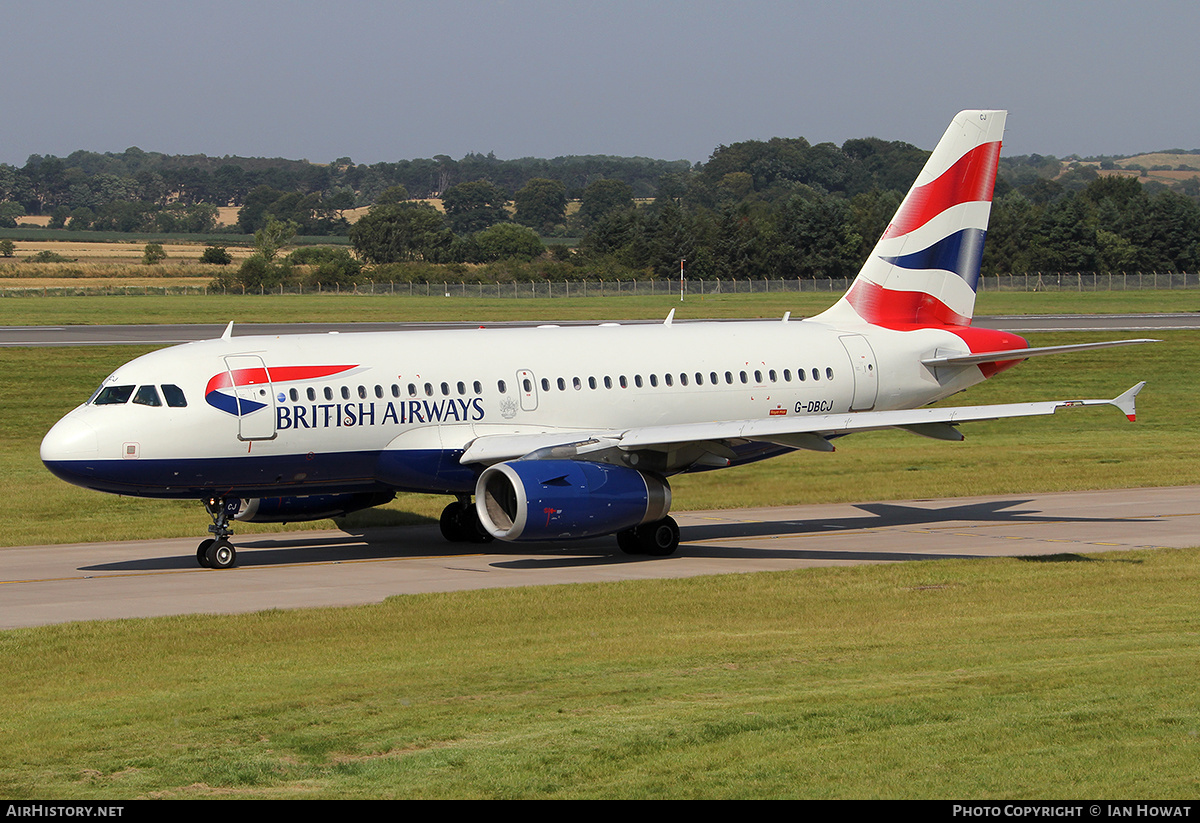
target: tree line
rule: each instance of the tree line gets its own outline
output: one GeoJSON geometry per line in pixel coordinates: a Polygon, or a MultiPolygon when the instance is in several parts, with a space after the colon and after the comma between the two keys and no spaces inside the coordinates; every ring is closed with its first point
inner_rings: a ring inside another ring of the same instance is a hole
{"type": "MultiPolygon", "coordinates": [[[[348,157],[320,166],[302,161],[161,156],[130,149],[118,156],[78,152],[65,159],[33,156],[22,168],[0,165],[0,225],[10,224],[28,209],[50,211],[55,226],[123,231],[213,231],[217,204],[239,206],[238,231],[249,236],[277,222],[303,235],[348,234],[359,262],[383,268],[375,279],[445,278],[446,273],[428,267],[484,265],[513,260],[513,277],[664,277],[675,273],[684,259],[689,278],[783,279],[848,276],[858,270],[929,154],[904,142],[868,138],[814,145],[800,137],[719,145],[705,164],[605,157],[503,160],[484,154],[355,166],[348,157]],[[370,211],[351,226],[342,212],[365,204],[370,211]],[[433,194],[441,198],[441,209],[426,202],[433,194]]],[[[985,273],[1084,271],[1194,270],[1200,267],[1200,178],[1191,178],[1176,189],[1101,172],[1095,165],[1032,155],[1002,159],[983,264],[985,273]]],[[[496,273],[459,268],[461,277],[497,277],[496,273]]]]}

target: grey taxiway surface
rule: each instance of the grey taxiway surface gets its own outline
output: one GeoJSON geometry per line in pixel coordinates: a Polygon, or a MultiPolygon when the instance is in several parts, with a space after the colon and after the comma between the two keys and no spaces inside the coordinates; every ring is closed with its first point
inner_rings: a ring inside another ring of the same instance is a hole
{"type": "Polygon", "coordinates": [[[676,513],[683,537],[679,551],[670,558],[633,558],[621,554],[613,537],[563,544],[468,546],[443,542],[436,526],[379,529],[357,535],[334,530],[237,536],[238,566],[225,571],[200,569],[194,556],[204,517],[197,511],[197,538],[0,549],[0,629],[84,620],[363,604],[409,593],[801,569],[805,567],[1002,556],[1058,556],[1066,560],[1110,550],[1200,547],[1200,486],[1108,491],[786,507],[676,513]]]}

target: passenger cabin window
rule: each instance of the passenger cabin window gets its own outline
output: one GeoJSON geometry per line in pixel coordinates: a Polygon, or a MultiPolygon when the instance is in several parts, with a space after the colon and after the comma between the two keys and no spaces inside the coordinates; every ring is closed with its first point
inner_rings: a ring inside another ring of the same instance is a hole
{"type": "Polygon", "coordinates": [[[137,404],[157,407],[162,405],[157,389],[152,385],[148,385],[139,387],[133,398],[133,402],[137,404]]]}
{"type": "Polygon", "coordinates": [[[94,405],[114,405],[127,403],[135,388],[132,384],[125,386],[110,386],[102,388],[97,394],[93,401],[94,405]]]}

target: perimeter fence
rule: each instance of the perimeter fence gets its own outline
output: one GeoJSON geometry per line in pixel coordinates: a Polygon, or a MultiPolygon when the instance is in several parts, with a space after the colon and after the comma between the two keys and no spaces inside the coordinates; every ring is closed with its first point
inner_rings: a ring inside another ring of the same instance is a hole
{"type": "MultiPolygon", "coordinates": [[[[827,279],[753,280],[657,280],[621,280],[537,281],[503,283],[437,282],[365,282],[345,287],[280,286],[271,288],[215,287],[165,283],[161,285],[42,286],[0,287],[0,297],[28,297],[118,295],[306,294],[383,295],[419,297],[524,298],[566,298],[671,295],[715,295],[802,292],[840,294],[848,288],[852,278],[827,279]]],[[[978,291],[1039,292],[1153,290],[1200,289],[1200,273],[1129,272],[1097,273],[1035,273],[981,277],[978,291]]]]}

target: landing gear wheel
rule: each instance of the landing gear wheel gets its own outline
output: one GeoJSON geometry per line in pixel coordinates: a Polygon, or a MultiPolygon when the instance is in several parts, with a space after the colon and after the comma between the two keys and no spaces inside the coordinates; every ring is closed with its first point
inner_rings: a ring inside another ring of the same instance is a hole
{"type": "Polygon", "coordinates": [[[679,527],[672,517],[667,518],[642,525],[617,533],[618,547],[625,553],[660,557],[672,555],[677,549],[680,539],[679,527]]]}
{"type": "Polygon", "coordinates": [[[230,516],[238,511],[238,502],[236,498],[218,498],[214,497],[203,500],[207,512],[214,522],[207,530],[215,536],[201,542],[197,550],[196,558],[199,565],[204,568],[223,569],[232,567],[236,561],[236,551],[227,538],[233,534],[228,524],[230,516]]]}
{"type": "Polygon", "coordinates": [[[443,537],[450,542],[465,542],[483,544],[492,542],[493,536],[484,530],[474,505],[468,500],[466,502],[458,501],[447,505],[440,516],[439,525],[443,537]]]}
{"type": "Polygon", "coordinates": [[[636,529],[628,529],[617,533],[616,537],[619,549],[625,554],[636,555],[641,553],[639,547],[636,535],[636,529]]]}
{"type": "Polygon", "coordinates": [[[673,518],[668,517],[661,520],[638,527],[639,537],[644,553],[651,556],[668,556],[674,553],[678,547],[680,539],[679,527],[673,518]]]}
{"type": "Polygon", "coordinates": [[[210,568],[207,557],[207,553],[210,546],[216,541],[212,538],[208,538],[200,543],[196,553],[196,560],[201,567],[210,568]]]}
{"type": "Polygon", "coordinates": [[[215,569],[224,569],[232,567],[236,561],[236,551],[233,545],[223,538],[211,541],[206,551],[205,556],[206,566],[215,569]]]}

